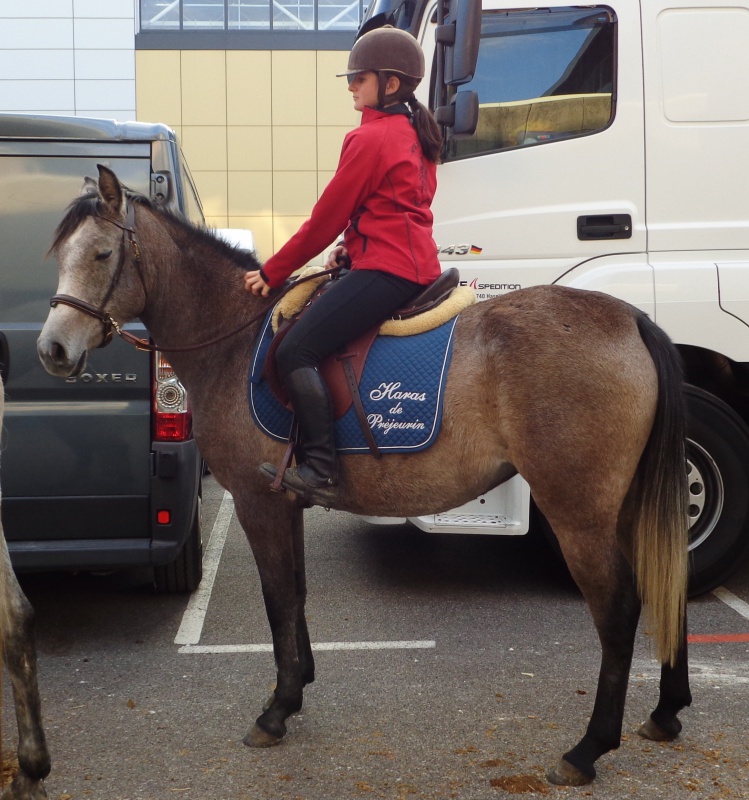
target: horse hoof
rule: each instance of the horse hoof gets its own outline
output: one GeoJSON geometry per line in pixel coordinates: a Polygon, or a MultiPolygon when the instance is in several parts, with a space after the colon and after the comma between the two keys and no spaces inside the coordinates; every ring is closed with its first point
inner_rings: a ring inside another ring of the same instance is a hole
{"type": "Polygon", "coordinates": [[[674,722],[673,731],[667,731],[654,722],[652,718],[648,718],[638,729],[638,733],[641,737],[652,741],[661,742],[666,742],[675,740],[680,733],[682,726],[678,719],[674,718],[674,722]]]}
{"type": "Polygon", "coordinates": [[[555,767],[547,772],[547,778],[551,784],[562,786],[582,786],[590,784],[593,780],[596,774],[590,775],[583,772],[562,758],[555,767]]]}
{"type": "Polygon", "coordinates": [[[46,800],[48,796],[42,780],[31,778],[19,772],[14,778],[10,785],[5,788],[0,797],[0,800],[46,800]]]}
{"type": "Polygon", "coordinates": [[[280,742],[282,737],[272,735],[263,729],[256,723],[251,730],[243,737],[243,742],[246,746],[256,748],[265,748],[273,746],[280,742]]]}

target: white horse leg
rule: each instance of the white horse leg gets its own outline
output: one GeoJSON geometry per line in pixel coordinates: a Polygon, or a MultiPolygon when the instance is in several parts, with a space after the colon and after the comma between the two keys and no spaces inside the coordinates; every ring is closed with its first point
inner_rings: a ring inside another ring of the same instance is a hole
{"type": "Polygon", "coordinates": [[[50,773],[50,758],[42,725],[40,700],[37,681],[37,664],[33,625],[33,610],[17,581],[11,565],[4,536],[0,526],[0,630],[2,634],[4,659],[12,685],[19,738],[18,749],[19,770],[12,782],[3,792],[0,800],[40,800],[47,797],[42,780],[50,773]]]}

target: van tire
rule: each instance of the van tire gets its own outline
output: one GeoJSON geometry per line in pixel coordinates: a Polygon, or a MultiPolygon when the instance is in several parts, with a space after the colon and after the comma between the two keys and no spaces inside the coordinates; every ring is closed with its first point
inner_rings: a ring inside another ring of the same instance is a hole
{"type": "Polygon", "coordinates": [[[156,592],[160,594],[170,594],[189,593],[195,590],[199,586],[202,576],[202,560],[203,554],[202,531],[202,497],[199,493],[197,500],[195,515],[187,538],[180,553],[174,561],[168,564],[154,567],[154,584],[156,592]]]}
{"type": "Polygon", "coordinates": [[[690,487],[690,526],[689,543],[690,553],[689,596],[693,597],[708,592],[720,585],[732,575],[749,555],[749,429],[737,413],[716,396],[694,386],[687,386],[685,392],[688,416],[687,427],[687,465],[690,487]]]}

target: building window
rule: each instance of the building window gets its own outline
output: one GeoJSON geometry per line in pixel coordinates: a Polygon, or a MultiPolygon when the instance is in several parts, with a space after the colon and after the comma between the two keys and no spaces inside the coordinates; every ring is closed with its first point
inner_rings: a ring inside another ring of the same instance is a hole
{"type": "Polygon", "coordinates": [[[140,0],[140,31],[262,31],[266,30],[289,31],[348,31],[357,29],[362,15],[362,0],[247,0],[140,0]]]}
{"type": "Polygon", "coordinates": [[[614,117],[616,20],[610,8],[593,7],[542,8],[513,11],[485,11],[482,16],[481,39],[477,68],[473,80],[461,88],[477,90],[479,101],[479,120],[476,133],[470,138],[448,140],[446,160],[554,142],[593,133],[607,128],[614,117]]]}

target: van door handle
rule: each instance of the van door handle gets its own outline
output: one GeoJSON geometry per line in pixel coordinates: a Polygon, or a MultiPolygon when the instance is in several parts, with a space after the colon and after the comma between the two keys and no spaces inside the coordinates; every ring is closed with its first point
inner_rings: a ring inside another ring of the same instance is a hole
{"type": "Polygon", "coordinates": [[[632,223],[630,214],[611,214],[607,215],[594,215],[578,216],[577,221],[577,232],[579,240],[627,239],[632,237],[632,223]]]}

